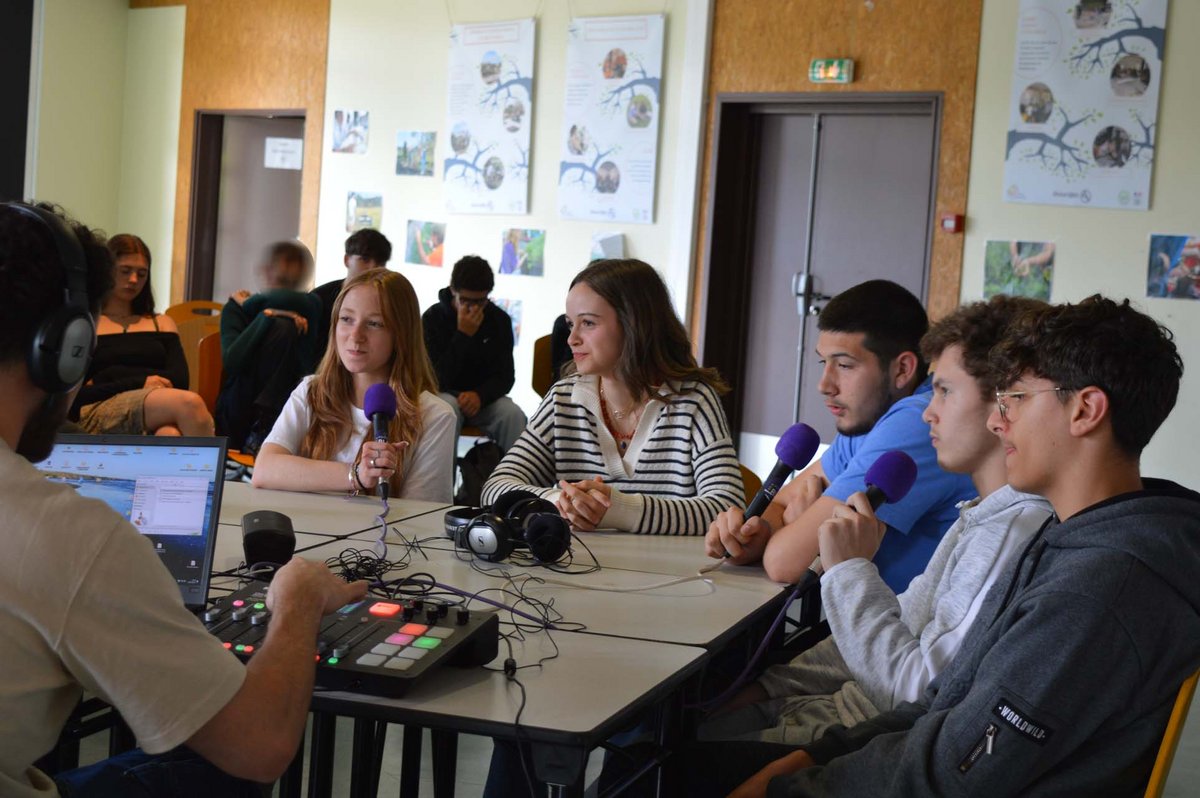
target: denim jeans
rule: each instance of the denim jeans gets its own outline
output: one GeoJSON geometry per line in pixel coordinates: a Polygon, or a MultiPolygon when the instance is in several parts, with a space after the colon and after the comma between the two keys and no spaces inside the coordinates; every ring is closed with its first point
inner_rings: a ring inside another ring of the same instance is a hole
{"type": "Polygon", "coordinates": [[[191,750],[181,746],[163,754],[153,755],[135,749],[91,765],[56,775],[54,779],[62,798],[206,798],[217,796],[233,798],[263,798],[268,788],[263,785],[230,776],[191,750]]]}

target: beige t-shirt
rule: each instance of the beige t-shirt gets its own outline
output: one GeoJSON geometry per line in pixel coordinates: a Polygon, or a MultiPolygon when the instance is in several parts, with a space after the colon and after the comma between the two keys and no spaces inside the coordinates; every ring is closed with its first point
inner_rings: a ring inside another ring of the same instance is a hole
{"type": "Polygon", "coordinates": [[[69,486],[53,484],[0,440],[0,663],[0,796],[53,796],[54,785],[30,763],[50,750],[84,689],[116,706],[146,752],[161,753],[184,743],[234,697],[245,677],[245,668],[184,608],[179,588],[154,553],[151,543],[102,501],[80,498],[69,486]]]}

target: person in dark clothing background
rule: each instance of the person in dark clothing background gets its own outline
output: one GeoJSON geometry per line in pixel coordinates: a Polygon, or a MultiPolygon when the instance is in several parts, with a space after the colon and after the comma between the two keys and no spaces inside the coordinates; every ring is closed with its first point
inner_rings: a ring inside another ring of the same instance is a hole
{"type": "Polygon", "coordinates": [[[507,395],[514,383],[512,317],[487,299],[495,283],[490,264],[480,256],[470,255],[459,260],[453,267],[450,286],[439,291],[439,303],[424,311],[423,322],[426,345],[438,379],[441,395],[457,412],[459,434],[465,422],[480,427],[503,451],[507,451],[526,426],[527,417],[507,395]]]}
{"type": "Polygon", "coordinates": [[[353,278],[366,271],[377,268],[385,268],[392,255],[392,247],[388,239],[378,230],[367,228],[355,232],[345,240],[344,264],[347,271],[346,278],[330,281],[316,288],[312,292],[321,302],[321,313],[317,336],[323,351],[331,329],[331,316],[334,303],[345,281],[353,278]]]}
{"type": "Polygon", "coordinates": [[[229,447],[254,454],[271,429],[284,404],[302,377],[313,372],[326,344],[318,335],[321,310],[319,298],[302,289],[311,279],[313,261],[309,249],[294,240],[272,244],[266,252],[262,268],[263,291],[255,295],[243,290],[233,295],[222,310],[220,325],[224,380],[216,405],[216,431],[229,438],[229,447]]]}
{"type": "Polygon", "coordinates": [[[566,314],[561,314],[554,322],[551,334],[551,359],[552,381],[556,382],[563,377],[562,369],[568,362],[572,362],[572,353],[568,341],[570,334],[570,326],[567,319],[566,314]]]}

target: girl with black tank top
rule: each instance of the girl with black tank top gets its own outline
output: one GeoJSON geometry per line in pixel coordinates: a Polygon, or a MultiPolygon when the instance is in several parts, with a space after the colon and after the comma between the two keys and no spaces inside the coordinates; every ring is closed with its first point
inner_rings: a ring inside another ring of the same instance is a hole
{"type": "Polygon", "coordinates": [[[188,368],[174,320],[155,313],[149,273],[150,253],[144,242],[135,235],[123,234],[111,238],[108,245],[114,260],[115,288],[104,301],[102,314],[97,323],[97,346],[84,384],[80,389],[72,409],[72,418],[88,433],[110,433],[209,436],[213,435],[213,420],[199,395],[186,390],[189,379],[188,368]]]}

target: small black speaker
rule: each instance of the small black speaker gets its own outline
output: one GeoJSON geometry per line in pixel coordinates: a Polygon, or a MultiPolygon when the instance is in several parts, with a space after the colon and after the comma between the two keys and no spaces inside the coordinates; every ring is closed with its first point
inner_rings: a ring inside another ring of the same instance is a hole
{"type": "MultiPolygon", "coordinates": [[[[290,518],[282,513],[268,510],[260,510],[245,514],[242,519],[244,555],[247,566],[252,567],[261,563],[273,564],[278,568],[287,563],[293,556],[296,544],[294,529],[290,518]]],[[[273,574],[263,575],[269,579],[273,574]]]]}

